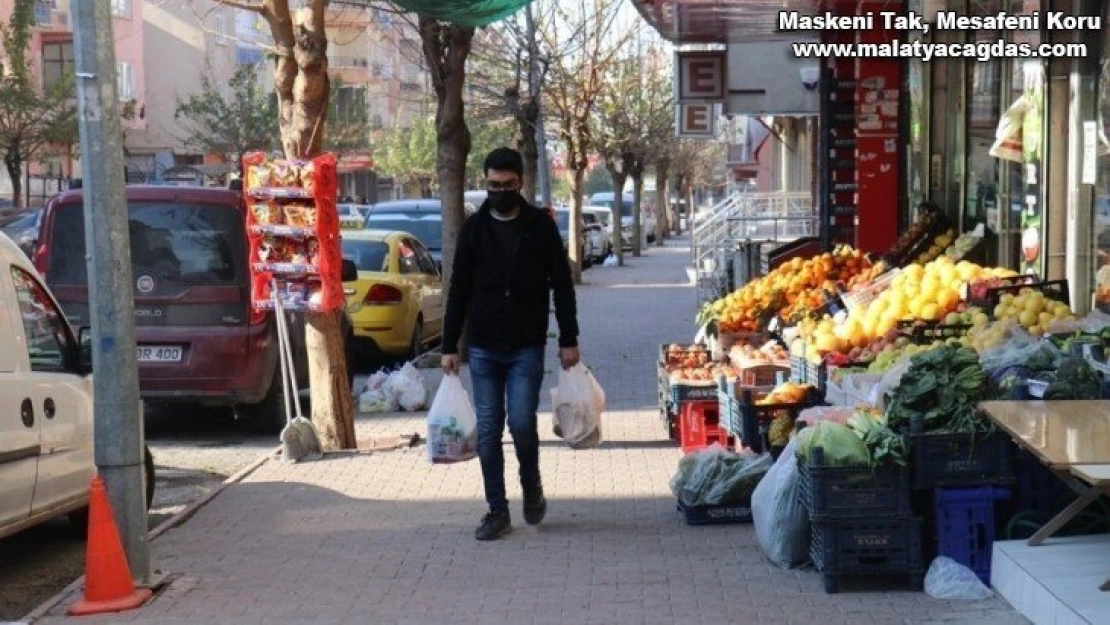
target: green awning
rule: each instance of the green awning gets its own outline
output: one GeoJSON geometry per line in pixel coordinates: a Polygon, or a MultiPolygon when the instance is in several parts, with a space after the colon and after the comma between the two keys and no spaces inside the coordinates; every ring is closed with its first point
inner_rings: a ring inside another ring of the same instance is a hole
{"type": "Polygon", "coordinates": [[[484,26],[509,16],[528,4],[532,0],[452,0],[448,2],[441,0],[390,0],[404,10],[461,26],[472,27],[484,26]]]}

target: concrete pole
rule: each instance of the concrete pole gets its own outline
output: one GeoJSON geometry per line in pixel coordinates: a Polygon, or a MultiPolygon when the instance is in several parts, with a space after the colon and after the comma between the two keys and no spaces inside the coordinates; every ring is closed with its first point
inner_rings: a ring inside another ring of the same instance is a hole
{"type": "MultiPolygon", "coordinates": [[[[542,90],[538,54],[539,56],[532,5],[528,4],[526,8],[526,25],[529,44],[529,86],[530,96],[536,104],[535,130],[537,150],[537,186],[544,206],[552,206],[550,174],[549,176],[546,142],[543,119],[542,98],[541,94],[542,90]]],[[[525,198],[531,203],[534,198],[525,198]]]]}
{"type": "Polygon", "coordinates": [[[78,115],[84,202],[90,312],[93,336],[94,398],[94,447],[97,469],[105,483],[133,578],[141,585],[150,583],[151,572],[144,488],[143,454],[144,438],[140,408],[128,218],[125,197],[124,163],[110,3],[99,0],[75,0],[71,5],[74,30],[78,115]]]}

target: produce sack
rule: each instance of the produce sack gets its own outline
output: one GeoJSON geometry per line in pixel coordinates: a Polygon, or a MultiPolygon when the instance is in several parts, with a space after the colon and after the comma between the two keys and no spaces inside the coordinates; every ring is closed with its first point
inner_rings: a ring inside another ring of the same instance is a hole
{"type": "Polygon", "coordinates": [[[1023,127],[1026,113],[1030,108],[1024,95],[1017,99],[1001,117],[996,132],[996,138],[989,151],[990,155],[997,158],[1022,163],[1023,161],[1023,127]]]}
{"type": "MultiPolygon", "coordinates": [[[[761,548],[768,559],[781,568],[795,568],[806,564],[809,559],[810,527],[808,516],[801,497],[801,484],[796,453],[797,439],[793,439],[786,447],[779,458],[763,477],[753,492],[751,505],[755,532],[761,548]]],[[[813,428],[805,428],[803,434],[813,428]]]]}
{"type": "Polygon", "coordinates": [[[553,412],[553,432],[573,449],[585,449],[597,446],[601,441],[601,414],[604,410],[606,401],[604,392],[594,377],[580,361],[571,368],[560,370],[558,377],[558,386],[551,389],[553,412]]]}
{"type": "Polygon", "coordinates": [[[400,407],[406,411],[416,411],[427,407],[427,392],[421,375],[411,362],[407,362],[402,368],[390,374],[385,384],[386,389],[400,407]]]}
{"type": "Polygon", "coordinates": [[[473,459],[477,454],[477,424],[475,411],[458,375],[444,375],[434,398],[426,419],[427,431],[427,453],[429,461],[435,464],[455,463],[473,459]]]}
{"type": "Polygon", "coordinates": [[[948,600],[984,600],[993,596],[992,590],[985,585],[971,569],[946,556],[940,556],[933,561],[929,568],[924,581],[924,590],[928,595],[937,599],[948,600]]]}
{"type": "Polygon", "coordinates": [[[680,459],[678,468],[670,483],[671,491],[684,505],[691,506],[741,503],[748,504],[756,486],[769,469],[772,463],[770,456],[751,453],[739,454],[725,449],[715,443],[706,448],[686,455],[680,459]]]}

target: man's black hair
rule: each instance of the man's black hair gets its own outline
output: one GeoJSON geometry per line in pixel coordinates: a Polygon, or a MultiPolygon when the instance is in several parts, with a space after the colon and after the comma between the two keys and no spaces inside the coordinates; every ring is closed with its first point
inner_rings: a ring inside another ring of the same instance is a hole
{"type": "Polygon", "coordinates": [[[523,177],[523,159],[520,153],[516,150],[506,147],[500,147],[491,151],[487,156],[484,162],[484,172],[488,175],[489,170],[511,171],[517,174],[518,176],[523,177]]]}

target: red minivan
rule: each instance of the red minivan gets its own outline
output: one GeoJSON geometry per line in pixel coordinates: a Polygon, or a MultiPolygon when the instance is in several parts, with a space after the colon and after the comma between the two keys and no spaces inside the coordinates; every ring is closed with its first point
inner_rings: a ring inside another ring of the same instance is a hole
{"type": "MultiPolygon", "coordinates": [[[[238,415],[269,431],[282,426],[285,420],[275,326],[272,313],[253,310],[250,304],[250,285],[245,217],[240,193],[221,188],[157,186],[127,186],[128,207],[141,397],[149,403],[231,406],[238,415]]],[[[70,190],[53,197],[46,207],[33,259],[73,326],[90,326],[82,191],[70,190]]],[[[302,321],[296,319],[289,324],[300,386],[307,385],[307,362],[302,321]]]]}

